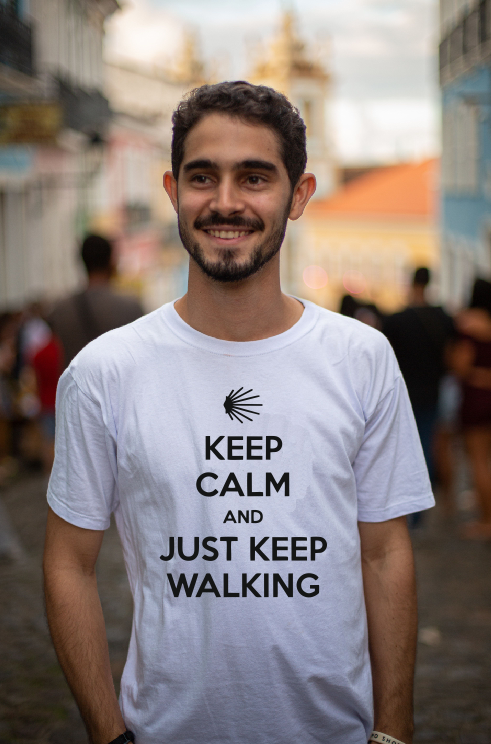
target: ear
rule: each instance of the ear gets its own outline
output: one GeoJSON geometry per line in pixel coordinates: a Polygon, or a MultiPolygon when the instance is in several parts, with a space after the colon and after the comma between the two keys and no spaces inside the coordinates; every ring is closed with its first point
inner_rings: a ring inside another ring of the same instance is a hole
{"type": "Polygon", "coordinates": [[[173,175],[172,171],[165,171],[163,178],[163,186],[167,193],[175,211],[178,212],[178,197],[177,182],[173,175]]]}
{"type": "Polygon", "coordinates": [[[315,192],[316,188],[316,181],[315,176],[311,173],[304,173],[300,178],[295,188],[293,196],[292,203],[289,215],[289,219],[296,220],[302,215],[307,204],[310,199],[315,192]]]}

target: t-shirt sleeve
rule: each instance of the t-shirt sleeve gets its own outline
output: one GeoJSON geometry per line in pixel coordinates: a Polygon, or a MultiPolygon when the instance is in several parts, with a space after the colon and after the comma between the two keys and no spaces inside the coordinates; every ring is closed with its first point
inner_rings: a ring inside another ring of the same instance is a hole
{"type": "Polygon", "coordinates": [[[56,425],[55,458],[48,488],[48,503],[56,514],[70,523],[86,529],[103,530],[109,528],[111,512],[117,507],[116,466],[116,444],[104,421],[101,405],[93,400],[80,389],[71,373],[68,369],[61,378],[58,386],[56,406],[56,425]]]}
{"type": "Polygon", "coordinates": [[[393,387],[383,396],[367,420],[362,444],[358,452],[353,466],[357,485],[358,505],[358,521],[375,522],[384,521],[432,507],[434,500],[418,433],[405,383],[399,373],[394,382],[393,387]]]}

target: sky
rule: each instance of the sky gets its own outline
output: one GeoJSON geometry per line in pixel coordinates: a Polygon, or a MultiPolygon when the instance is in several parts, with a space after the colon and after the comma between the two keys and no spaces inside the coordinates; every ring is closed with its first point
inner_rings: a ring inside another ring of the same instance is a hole
{"type": "Polygon", "coordinates": [[[266,43],[277,27],[282,10],[294,10],[301,37],[329,70],[333,76],[332,101],[329,111],[332,141],[339,160],[346,163],[387,162],[427,157],[439,153],[439,99],[437,78],[438,0],[291,0],[147,0],[123,0],[125,7],[108,22],[106,33],[106,53],[109,58],[131,58],[141,62],[169,64],[177,52],[185,31],[192,31],[196,36],[203,57],[221,79],[246,78],[258,46],[266,43]]]}

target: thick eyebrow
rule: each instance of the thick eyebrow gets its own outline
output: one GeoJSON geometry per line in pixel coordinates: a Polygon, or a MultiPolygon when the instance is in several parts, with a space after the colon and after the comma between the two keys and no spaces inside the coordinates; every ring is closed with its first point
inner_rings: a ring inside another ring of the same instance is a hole
{"type": "MultiPolygon", "coordinates": [[[[277,173],[277,168],[271,161],[251,159],[242,161],[234,165],[234,170],[262,170],[277,173]]],[[[219,164],[208,159],[197,159],[186,163],[183,167],[183,172],[187,173],[194,170],[219,170],[219,164]]]]}
{"type": "Polygon", "coordinates": [[[251,159],[252,160],[245,160],[235,165],[234,168],[236,170],[262,170],[272,172],[277,172],[277,168],[272,162],[268,161],[251,159]]]}
{"type": "Polygon", "coordinates": [[[186,163],[183,167],[183,171],[186,173],[192,170],[202,169],[203,170],[218,169],[219,167],[217,163],[207,159],[197,159],[186,163]]]}

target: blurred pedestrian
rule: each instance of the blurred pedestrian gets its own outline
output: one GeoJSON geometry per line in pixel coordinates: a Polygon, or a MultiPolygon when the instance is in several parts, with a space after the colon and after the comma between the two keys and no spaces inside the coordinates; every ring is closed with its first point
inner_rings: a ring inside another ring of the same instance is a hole
{"type": "MultiPolygon", "coordinates": [[[[456,451],[458,436],[460,432],[460,419],[461,387],[460,382],[454,373],[448,371],[441,380],[438,405],[438,414],[433,446],[433,454],[438,486],[438,497],[441,504],[443,514],[445,518],[453,518],[456,512],[455,486],[456,458],[456,451]]],[[[451,346],[446,360],[450,362],[451,346]]]]}
{"type": "Polygon", "coordinates": [[[46,309],[41,302],[33,302],[22,312],[18,337],[18,348],[17,373],[19,374],[24,366],[29,365],[34,354],[48,342],[52,334],[51,330],[45,319],[46,315],[46,309]]]}
{"type": "Polygon", "coordinates": [[[63,350],[59,341],[51,331],[49,336],[41,347],[37,349],[31,359],[31,364],[35,373],[38,397],[40,406],[39,417],[39,422],[42,434],[42,457],[43,469],[46,474],[50,473],[54,458],[55,420],[55,405],[57,384],[63,368],[63,350]]]}
{"type": "Polygon", "coordinates": [[[380,311],[374,303],[365,303],[358,300],[350,294],[345,294],[341,300],[339,311],[341,315],[354,318],[381,331],[383,327],[384,317],[380,311]]]}
{"type": "Polygon", "coordinates": [[[17,342],[17,354],[14,374],[17,386],[16,404],[17,416],[15,431],[16,452],[25,466],[37,468],[41,465],[49,473],[49,458],[47,454],[52,446],[45,433],[44,413],[39,394],[40,381],[37,376],[33,361],[37,354],[50,343],[52,332],[45,318],[45,308],[42,302],[36,301],[29,304],[20,314],[17,342]]]}
{"type": "Polygon", "coordinates": [[[383,329],[384,316],[380,312],[376,305],[372,303],[367,303],[361,305],[355,312],[354,318],[358,320],[380,331],[383,329]]]}
{"type": "Polygon", "coordinates": [[[341,315],[348,317],[354,318],[356,312],[361,306],[359,302],[350,294],[345,294],[341,299],[339,311],[341,315]]]}
{"type": "Polygon", "coordinates": [[[111,287],[111,280],[115,273],[115,265],[112,243],[101,236],[92,234],[86,237],[81,246],[81,258],[86,269],[88,277],[88,285],[85,289],[59,302],[49,316],[49,321],[56,335],[61,341],[64,352],[64,366],[65,368],[84,346],[105,332],[130,323],[143,315],[143,310],[139,301],[135,298],[125,296],[115,293],[111,287]]]}
{"type": "Polygon", "coordinates": [[[0,485],[2,485],[15,470],[15,461],[13,457],[13,436],[12,423],[15,416],[15,392],[12,375],[16,359],[16,349],[17,323],[14,314],[6,312],[0,315],[0,485]]]}
{"type": "Polygon", "coordinates": [[[470,538],[482,539],[491,539],[491,295],[491,282],[481,279],[476,279],[469,308],[461,312],[457,317],[457,328],[459,332],[459,339],[452,353],[453,368],[462,381],[461,423],[479,509],[478,520],[467,524],[464,529],[464,535],[470,538]]]}
{"type": "MultiPolygon", "coordinates": [[[[435,468],[432,453],[434,434],[438,415],[439,387],[446,370],[446,353],[450,342],[455,336],[455,328],[452,320],[442,307],[430,305],[426,297],[427,289],[431,277],[430,270],[426,267],[419,267],[413,275],[408,306],[403,310],[390,316],[386,321],[383,329],[392,345],[407,386],[431,480],[435,482],[435,468]]],[[[411,521],[416,525],[420,517],[414,514],[411,521]]]]}

